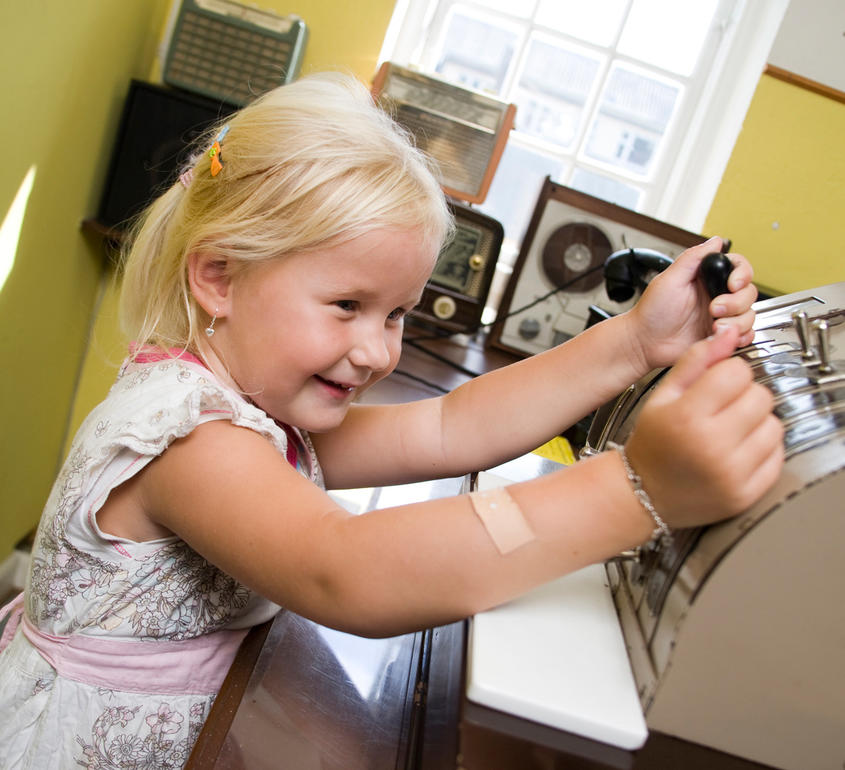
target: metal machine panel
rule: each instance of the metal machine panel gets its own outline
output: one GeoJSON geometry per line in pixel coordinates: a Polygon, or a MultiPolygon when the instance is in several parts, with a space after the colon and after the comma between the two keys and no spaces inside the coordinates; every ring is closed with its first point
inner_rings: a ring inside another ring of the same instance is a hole
{"type": "MultiPolygon", "coordinates": [[[[778,482],[765,497],[740,516],[717,525],[680,531],[671,544],[659,543],[642,548],[634,561],[616,560],[606,565],[649,728],[785,770],[839,770],[845,761],[845,619],[840,593],[845,583],[845,297],[845,282],[756,303],[755,342],[735,354],[750,362],[755,379],[775,394],[775,413],[785,424],[786,465],[778,482]]],[[[608,440],[623,443],[662,372],[653,372],[595,415],[585,454],[603,450],[608,440]]]]}

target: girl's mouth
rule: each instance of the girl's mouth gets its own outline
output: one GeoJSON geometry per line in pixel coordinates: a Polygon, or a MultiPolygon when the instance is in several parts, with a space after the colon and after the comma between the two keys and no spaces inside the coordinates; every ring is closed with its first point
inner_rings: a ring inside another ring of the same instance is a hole
{"type": "Polygon", "coordinates": [[[314,375],[319,381],[337,392],[346,393],[350,393],[354,391],[356,387],[345,385],[335,381],[329,380],[318,375],[314,375]]]}

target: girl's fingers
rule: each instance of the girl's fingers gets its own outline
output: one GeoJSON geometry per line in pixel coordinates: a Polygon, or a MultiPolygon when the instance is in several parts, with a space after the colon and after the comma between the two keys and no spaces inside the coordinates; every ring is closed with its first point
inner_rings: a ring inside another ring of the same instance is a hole
{"type": "Polygon", "coordinates": [[[726,403],[719,416],[720,424],[719,430],[734,436],[736,440],[740,441],[751,435],[772,413],[774,398],[772,393],[765,387],[750,380],[748,385],[742,389],[730,403],[726,403]]]}
{"type": "Polygon", "coordinates": [[[755,502],[775,483],[781,472],[784,460],[783,433],[783,426],[780,420],[773,415],[769,415],[765,420],[760,423],[735,452],[736,462],[733,467],[744,469],[736,485],[738,498],[734,504],[737,513],[745,510],[755,502]]]}
{"type": "Polygon", "coordinates": [[[738,332],[731,326],[723,325],[717,329],[717,333],[692,345],[665,377],[650,399],[653,403],[661,405],[680,398],[700,380],[714,365],[730,356],[735,349],[738,332]]]}

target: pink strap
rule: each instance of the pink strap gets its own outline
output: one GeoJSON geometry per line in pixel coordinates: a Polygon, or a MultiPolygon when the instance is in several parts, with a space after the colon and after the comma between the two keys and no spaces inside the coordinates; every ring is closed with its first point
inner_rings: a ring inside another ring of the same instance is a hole
{"type": "Polygon", "coordinates": [[[300,440],[292,427],[284,423],[277,421],[275,423],[283,429],[287,437],[287,441],[286,458],[289,464],[296,468],[297,468],[298,453],[297,446],[300,440]]]}
{"type": "MultiPolygon", "coordinates": [[[[23,614],[21,626],[23,634],[47,662],[51,664],[62,677],[92,685],[129,692],[168,694],[215,694],[219,689],[248,629],[222,630],[203,636],[182,641],[137,641],[113,640],[81,635],[62,637],[46,634],[35,627],[23,614]]],[[[22,607],[17,612],[21,617],[22,607]]]]}
{"type": "Polygon", "coordinates": [[[183,361],[201,365],[205,367],[205,363],[196,356],[185,349],[178,347],[170,347],[167,352],[158,347],[152,346],[145,346],[139,349],[134,343],[130,347],[130,354],[134,362],[142,364],[147,363],[154,363],[167,360],[178,359],[183,361]]]}

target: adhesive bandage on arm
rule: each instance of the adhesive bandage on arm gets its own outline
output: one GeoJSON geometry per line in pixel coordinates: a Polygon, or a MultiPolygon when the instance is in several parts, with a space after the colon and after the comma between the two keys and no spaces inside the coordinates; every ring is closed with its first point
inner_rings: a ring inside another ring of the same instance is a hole
{"type": "Polygon", "coordinates": [[[496,487],[489,489],[470,493],[469,498],[472,506],[499,552],[504,555],[533,540],[535,536],[517,503],[513,499],[505,487],[496,487]]]}

